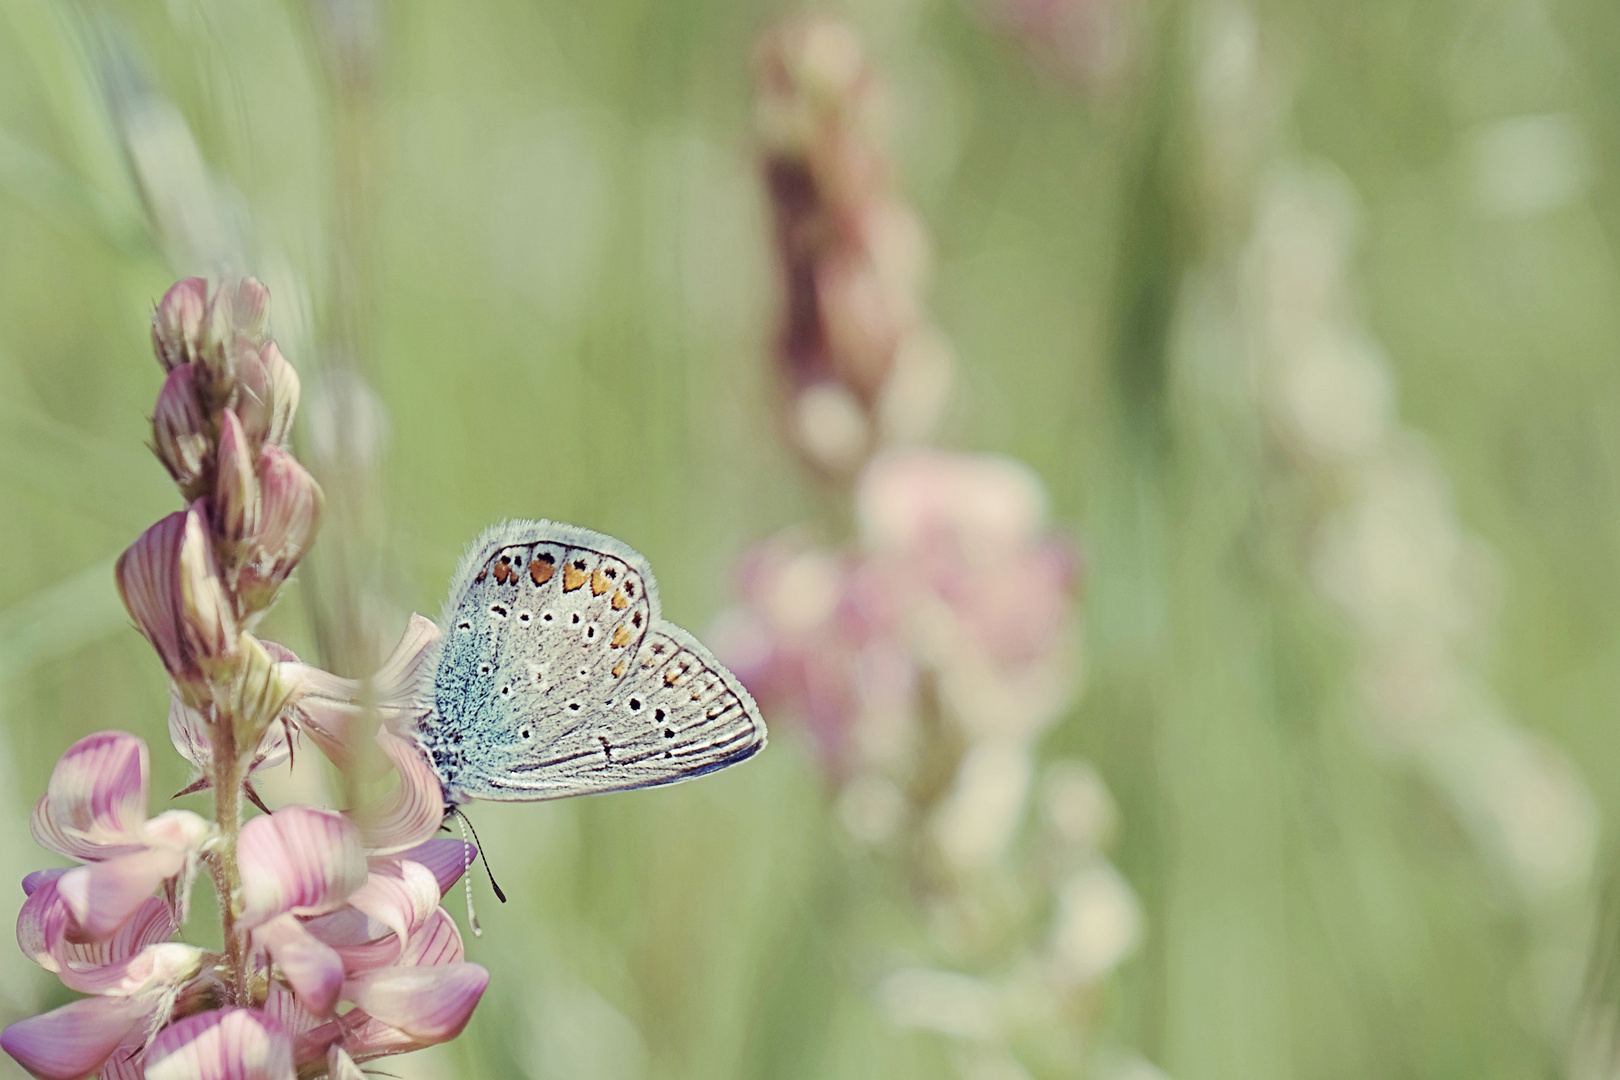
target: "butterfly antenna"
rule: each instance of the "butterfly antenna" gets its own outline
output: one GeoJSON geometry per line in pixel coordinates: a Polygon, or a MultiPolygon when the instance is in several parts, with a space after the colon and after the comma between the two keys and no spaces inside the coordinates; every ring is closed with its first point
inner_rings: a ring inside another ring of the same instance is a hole
{"type": "Polygon", "coordinates": [[[476,916],[469,871],[473,860],[474,845],[468,838],[468,827],[465,820],[453,807],[451,813],[456,817],[462,836],[464,847],[463,880],[466,900],[468,924],[475,937],[482,937],[482,930],[476,916]]]}
{"type": "Polygon", "coordinates": [[[503,904],[507,902],[507,897],[493,876],[484,847],[479,839],[475,828],[458,807],[455,812],[459,820],[465,823],[466,827],[472,831],[472,838],[477,847],[480,859],[483,863],[493,891],[499,901],[503,904]]]}

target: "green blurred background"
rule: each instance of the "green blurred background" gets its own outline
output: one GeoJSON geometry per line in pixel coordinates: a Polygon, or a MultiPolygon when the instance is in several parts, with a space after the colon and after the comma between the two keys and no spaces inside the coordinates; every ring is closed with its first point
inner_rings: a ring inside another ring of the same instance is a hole
{"type": "MultiPolygon", "coordinates": [[[[1112,80],[1070,80],[964,0],[867,0],[842,6],[890,87],[896,180],[930,231],[937,259],[928,304],[959,362],[946,442],[1019,456],[1046,480],[1056,522],[1086,550],[1087,690],[1042,750],[1089,757],[1121,806],[1115,861],[1143,901],[1145,936],[1098,1004],[1087,1038],[1184,1079],[1612,1076],[1620,1061],[1571,1051],[1606,1001],[1602,899],[1620,743],[1620,8],[1600,0],[1271,0],[1248,9],[1207,0],[1123,1],[1131,60],[1112,80]],[[1551,902],[1527,902],[1494,870],[1433,784],[1349,720],[1351,635],[1293,557],[1302,514],[1243,397],[1252,375],[1200,361],[1186,283],[1228,274],[1247,230],[1242,189],[1274,159],[1328,171],[1359,205],[1347,274],[1359,323],[1389,357],[1400,420],[1422,438],[1451,487],[1455,519],[1485,542],[1495,595],[1471,668],[1512,719],[1573,759],[1597,809],[1596,861],[1551,902]],[[1236,19],[1266,90],[1235,108],[1251,167],[1209,176],[1209,26],[1236,19]]],[[[775,295],[768,222],[751,140],[749,50],[759,29],[797,7],[731,0],[518,2],[309,7],[279,0],[74,3],[0,0],[0,793],[13,827],[0,836],[0,878],[47,864],[24,825],[54,758],[80,734],[120,726],[152,743],[155,796],[185,783],[183,762],[166,752],[164,678],[113,591],[111,560],[176,498],[143,444],[160,373],[146,346],[150,303],[225,247],[272,286],[276,336],[306,382],[305,446],[322,371],[358,368],[381,404],[331,494],[365,549],[322,552],[265,628],[303,655],[318,655],[318,589],[363,577],[382,602],[366,616],[394,633],[410,608],[434,615],[462,546],[495,518],[546,515],[614,533],[650,557],[671,619],[700,629],[734,597],[733,560],[746,545],[825,506],[776,435],[769,362],[775,295]],[[344,81],[343,28],[376,67],[344,81]],[[213,224],[189,240],[174,223],[206,202],[213,224]]],[[[467,948],[494,976],[467,1034],[443,1048],[379,1065],[395,1075],[556,1079],[955,1076],[942,1039],[893,1027],[872,1000],[877,972],[851,927],[909,923],[891,868],[844,837],[791,723],[775,723],[770,751],[745,767],[678,789],[474,811],[510,904],[480,903],[485,935],[467,948]]],[[[8,1022],[70,996],[8,949],[0,950],[0,1018],[8,1022]]],[[[1033,1069],[1037,1078],[1128,1071],[1103,1054],[1033,1069]]],[[[289,798],[323,782],[313,774],[283,782],[289,798]]]]}

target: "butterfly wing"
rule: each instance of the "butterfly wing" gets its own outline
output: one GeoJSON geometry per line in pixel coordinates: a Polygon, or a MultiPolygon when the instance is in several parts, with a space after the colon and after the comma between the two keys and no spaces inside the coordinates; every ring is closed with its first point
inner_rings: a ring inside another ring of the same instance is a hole
{"type": "Polygon", "coordinates": [[[434,683],[435,707],[421,733],[450,799],[535,800],[659,785],[702,775],[749,757],[765,744],[765,725],[748,691],[689,633],[661,621],[655,582],[644,557],[610,537],[572,526],[542,521],[506,523],[487,532],[474,546],[457,575],[444,618],[445,641],[434,683]]]}

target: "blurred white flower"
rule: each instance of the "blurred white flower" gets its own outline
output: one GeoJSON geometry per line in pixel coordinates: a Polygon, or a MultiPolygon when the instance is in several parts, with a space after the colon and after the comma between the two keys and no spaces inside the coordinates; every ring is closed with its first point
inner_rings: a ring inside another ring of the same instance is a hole
{"type": "Polygon", "coordinates": [[[1107,861],[1098,861],[1071,875],[1060,887],[1052,947],[1052,970],[1057,983],[1066,986],[1088,984],[1108,974],[1134,950],[1141,936],[1142,918],[1139,902],[1123,876],[1107,861]]]}

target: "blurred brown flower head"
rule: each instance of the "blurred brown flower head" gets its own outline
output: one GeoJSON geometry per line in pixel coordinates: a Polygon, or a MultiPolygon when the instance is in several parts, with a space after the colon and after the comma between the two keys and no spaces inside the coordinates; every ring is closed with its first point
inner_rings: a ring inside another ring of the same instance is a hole
{"type": "Polygon", "coordinates": [[[912,210],[893,193],[886,158],[877,137],[884,94],[854,33],[842,23],[822,17],[808,17],[778,25],[760,40],[756,53],[756,127],[773,215],[783,300],[776,358],[785,392],[790,442],[816,469],[847,477],[880,445],[916,441],[931,432],[945,401],[951,376],[945,343],[925,321],[920,300],[929,260],[926,237],[912,210]]]}

